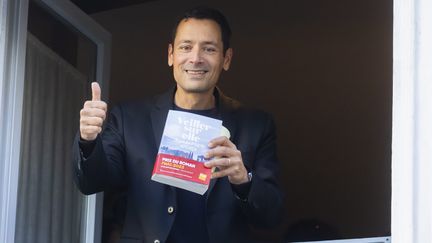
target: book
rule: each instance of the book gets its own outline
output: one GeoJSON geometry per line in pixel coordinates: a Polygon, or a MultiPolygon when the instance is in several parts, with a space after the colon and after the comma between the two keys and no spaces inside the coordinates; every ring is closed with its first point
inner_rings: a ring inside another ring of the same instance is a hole
{"type": "Polygon", "coordinates": [[[204,166],[204,162],[206,162],[205,153],[209,150],[208,143],[214,138],[224,135],[229,138],[229,131],[222,126],[222,121],[217,119],[182,111],[170,110],[167,117],[152,175],[151,180],[194,192],[202,195],[207,191],[211,177],[211,169],[204,166]]]}

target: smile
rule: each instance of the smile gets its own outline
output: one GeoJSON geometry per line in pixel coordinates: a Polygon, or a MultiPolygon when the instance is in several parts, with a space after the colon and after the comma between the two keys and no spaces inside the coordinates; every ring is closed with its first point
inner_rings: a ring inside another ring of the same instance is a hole
{"type": "Polygon", "coordinates": [[[196,75],[201,75],[206,73],[209,71],[203,70],[186,70],[185,69],[186,73],[196,75]]]}

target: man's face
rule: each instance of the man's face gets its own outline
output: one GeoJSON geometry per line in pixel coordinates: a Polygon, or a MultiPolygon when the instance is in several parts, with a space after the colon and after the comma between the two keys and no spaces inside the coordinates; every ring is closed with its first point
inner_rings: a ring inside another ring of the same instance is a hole
{"type": "Polygon", "coordinates": [[[174,43],[169,45],[168,54],[168,62],[169,66],[173,66],[173,70],[174,78],[177,83],[177,88],[186,93],[207,93],[212,91],[218,80],[222,69],[228,70],[230,65],[232,54],[232,50],[229,48],[224,56],[223,49],[223,45],[220,27],[215,21],[211,20],[190,18],[182,21],[178,26],[175,38],[174,43]]]}

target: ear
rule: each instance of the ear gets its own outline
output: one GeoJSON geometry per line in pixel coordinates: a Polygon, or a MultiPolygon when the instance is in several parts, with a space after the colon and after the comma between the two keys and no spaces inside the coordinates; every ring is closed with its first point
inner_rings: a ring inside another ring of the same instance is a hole
{"type": "Polygon", "coordinates": [[[169,44],[168,47],[168,65],[171,67],[173,64],[173,48],[172,44],[169,44]]]}
{"type": "Polygon", "coordinates": [[[224,58],[223,69],[226,71],[230,70],[229,69],[233,54],[233,52],[232,48],[228,48],[226,51],[224,58]]]}

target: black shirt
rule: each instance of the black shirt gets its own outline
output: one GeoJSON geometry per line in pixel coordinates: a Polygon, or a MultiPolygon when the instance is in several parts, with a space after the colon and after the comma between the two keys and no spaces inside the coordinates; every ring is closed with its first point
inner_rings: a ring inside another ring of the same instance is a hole
{"type": "MultiPolygon", "coordinates": [[[[205,243],[209,241],[207,226],[205,216],[206,204],[205,206],[207,192],[203,195],[202,195],[178,188],[176,188],[177,202],[177,206],[175,220],[168,237],[167,243],[205,243]]],[[[218,118],[217,109],[213,108],[208,110],[186,110],[179,107],[174,104],[174,109],[180,111],[184,111],[213,118],[218,118]]]]}

